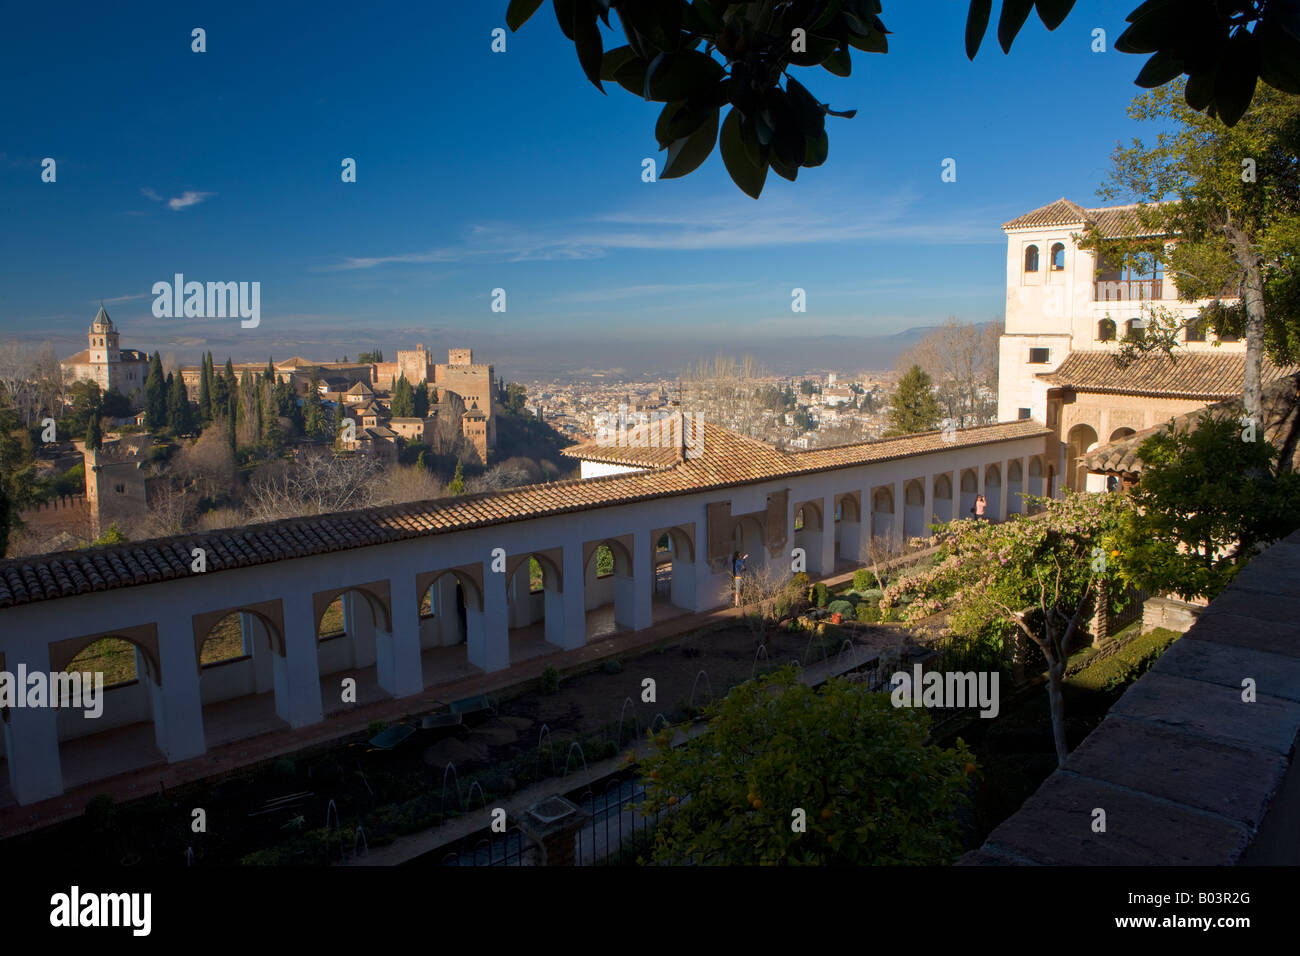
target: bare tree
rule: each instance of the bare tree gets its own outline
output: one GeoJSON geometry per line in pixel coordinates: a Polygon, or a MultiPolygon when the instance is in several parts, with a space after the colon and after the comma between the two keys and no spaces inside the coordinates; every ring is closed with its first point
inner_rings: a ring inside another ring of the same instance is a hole
{"type": "Polygon", "coordinates": [[[752,438],[767,440],[774,438],[779,423],[770,399],[775,387],[772,374],[751,356],[746,356],[739,361],[727,356],[719,355],[710,361],[702,361],[685,369],[682,375],[682,406],[706,419],[752,438]]]}
{"type": "Polygon", "coordinates": [[[378,487],[377,477],[381,467],[374,459],[358,455],[335,455],[326,451],[304,454],[299,462],[275,461],[259,470],[250,483],[248,502],[250,518],[255,521],[355,510],[374,504],[378,487]]]}
{"type": "Polygon", "coordinates": [[[195,497],[185,487],[179,487],[167,482],[162,482],[151,490],[148,517],[143,523],[145,537],[168,537],[181,534],[192,529],[196,510],[195,497]]]}
{"type": "Polygon", "coordinates": [[[228,493],[233,497],[238,477],[237,467],[226,436],[226,430],[223,423],[216,423],[213,427],[207,428],[195,443],[183,446],[171,467],[172,476],[193,488],[198,497],[213,499],[228,493]]]}
{"type": "Polygon", "coordinates": [[[789,577],[779,564],[768,564],[758,569],[747,569],[742,573],[740,581],[740,602],[745,611],[745,620],[757,638],[762,639],[770,628],[779,622],[783,602],[791,600],[789,577]]]}
{"type": "Polygon", "coordinates": [[[37,347],[12,338],[0,345],[0,385],[8,396],[16,412],[28,427],[45,415],[61,418],[64,389],[64,378],[61,366],[51,343],[47,342],[37,347]]]}
{"type": "Polygon", "coordinates": [[[387,469],[378,477],[375,498],[375,504],[397,504],[434,499],[445,494],[445,489],[441,482],[427,469],[418,465],[398,465],[387,469]]]}
{"type": "Polygon", "coordinates": [[[917,365],[931,377],[936,387],[935,393],[947,416],[964,427],[989,422],[996,414],[996,401],[998,366],[998,343],[1003,324],[996,321],[982,325],[963,324],[950,316],[943,325],[928,335],[900,357],[897,368],[901,371],[917,365]]]}
{"type": "Polygon", "coordinates": [[[506,488],[532,483],[530,472],[512,459],[493,467],[480,476],[477,476],[466,481],[466,490],[470,492],[481,492],[502,490],[506,488]]]}

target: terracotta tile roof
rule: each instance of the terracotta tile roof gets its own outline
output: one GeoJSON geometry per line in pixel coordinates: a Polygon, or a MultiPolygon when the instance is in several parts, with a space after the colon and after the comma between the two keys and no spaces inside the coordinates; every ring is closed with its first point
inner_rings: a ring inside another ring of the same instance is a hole
{"type": "Polygon", "coordinates": [[[1086,209],[1063,197],[1056,201],[1041,207],[1007,222],[1002,225],[1003,230],[1040,226],[1057,225],[1084,224],[1087,219],[1086,209]]]}
{"type": "MultiPolygon", "coordinates": [[[[1135,477],[1141,474],[1144,464],[1137,450],[1146,439],[1172,425],[1179,430],[1195,430],[1201,415],[1208,410],[1217,416],[1239,417],[1245,413],[1240,396],[1236,396],[1172,418],[1169,422],[1099,446],[1082,457],[1089,472],[1135,477]]],[[[1293,469],[1300,470],[1300,443],[1287,440],[1300,432],[1300,372],[1276,379],[1263,390],[1264,438],[1281,447],[1294,447],[1293,469]]]]}
{"type": "Polygon", "coordinates": [[[1106,238],[1116,238],[1126,236],[1157,235],[1142,226],[1139,215],[1140,204],[1105,207],[1085,208],[1065,198],[1056,201],[1004,223],[1001,229],[1008,230],[1035,227],[1077,225],[1082,227],[1091,224],[1106,238]]]}
{"type": "MultiPolygon", "coordinates": [[[[1050,384],[1079,391],[1216,400],[1226,399],[1242,393],[1245,367],[1244,352],[1216,352],[1180,352],[1174,358],[1159,352],[1141,356],[1127,368],[1118,368],[1112,351],[1073,351],[1054,372],[1038,374],[1037,378],[1050,384]]],[[[1265,357],[1262,382],[1266,385],[1297,369],[1293,367],[1279,368],[1265,357]]]]}
{"type": "Polygon", "coordinates": [[[706,423],[699,457],[686,457],[670,466],[638,473],[525,486],[501,491],[277,521],[237,528],[46,555],[0,561],[0,608],[190,576],[193,547],[207,551],[207,573],[368,546],[400,540],[697,492],[906,457],[913,454],[1047,436],[1051,432],[1037,421],[1023,420],[956,431],[947,442],[938,431],[800,453],[785,452],[706,423]]]}

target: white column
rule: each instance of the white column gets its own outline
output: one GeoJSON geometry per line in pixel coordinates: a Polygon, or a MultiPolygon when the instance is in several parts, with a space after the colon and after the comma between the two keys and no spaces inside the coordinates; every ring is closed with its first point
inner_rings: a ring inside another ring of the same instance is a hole
{"type": "Polygon", "coordinates": [[[654,570],[654,545],[649,528],[640,528],[633,532],[633,578],[632,627],[636,630],[641,630],[651,627],[653,622],[654,570]]]}
{"type": "Polygon", "coordinates": [[[562,605],[563,635],[562,646],[567,650],[584,647],[586,643],[585,577],[582,556],[582,540],[571,540],[562,546],[563,580],[562,605]]]}
{"type": "Polygon", "coordinates": [[[924,491],[925,499],[923,504],[924,534],[930,534],[929,527],[934,520],[934,476],[932,472],[927,472],[925,477],[924,486],[924,491]]]}
{"type": "Polygon", "coordinates": [[[490,672],[509,668],[509,641],[508,610],[506,590],[506,576],[504,572],[492,572],[490,560],[483,563],[484,595],[483,628],[484,664],[479,666],[490,672]]]}
{"type": "Polygon", "coordinates": [[[203,754],[206,750],[198,668],[191,616],[179,614],[161,616],[158,625],[158,633],[160,680],[156,683],[150,681],[153,701],[153,714],[157,747],[170,763],[203,754]]]}
{"type": "Polygon", "coordinates": [[[284,638],[284,656],[277,654],[273,661],[276,714],[295,728],[309,725],[323,720],[316,625],[311,593],[303,590],[283,598],[284,638]]]}
{"type": "Polygon", "coordinates": [[[273,690],[274,684],[272,657],[274,653],[266,626],[256,614],[241,611],[240,618],[244,652],[251,656],[254,676],[254,692],[260,694],[273,690]]]}
{"type": "Polygon", "coordinates": [[[869,562],[870,549],[874,532],[874,506],[872,498],[872,489],[869,483],[861,492],[861,504],[859,538],[859,561],[865,565],[869,562]]]}
{"type": "Polygon", "coordinates": [[[351,667],[362,668],[376,664],[376,635],[378,630],[377,613],[372,607],[367,597],[358,591],[352,590],[344,593],[341,597],[347,639],[351,646],[350,655],[351,667]]]}
{"type": "Polygon", "coordinates": [[[967,516],[962,507],[961,473],[961,469],[957,469],[952,472],[951,479],[952,499],[950,520],[956,520],[967,516]]]}
{"type": "Polygon", "coordinates": [[[834,575],[836,554],[835,543],[835,499],[833,494],[823,497],[821,504],[822,516],[821,541],[821,554],[820,558],[823,577],[834,575]]]}
{"type": "Polygon", "coordinates": [[[1024,456],[1021,460],[1021,497],[1017,504],[1017,512],[1023,515],[1028,513],[1028,507],[1023,496],[1030,493],[1030,483],[1029,470],[1030,456],[1024,456]]]}
{"type": "Polygon", "coordinates": [[[423,678],[420,640],[419,597],[416,592],[414,573],[405,573],[390,581],[392,630],[375,629],[374,647],[377,677],[380,687],[395,698],[414,695],[423,691],[423,678]]]}
{"type": "Polygon", "coordinates": [[[906,510],[903,480],[895,480],[893,490],[894,510],[892,536],[892,550],[897,552],[902,550],[904,539],[903,535],[906,510]]]}
{"type": "Polygon", "coordinates": [[[717,591],[714,580],[714,572],[708,561],[707,520],[699,519],[694,524],[695,559],[690,571],[694,578],[693,604],[689,606],[697,613],[713,609],[719,606],[717,591]]]}
{"type": "MultiPolygon", "coordinates": [[[[18,804],[28,804],[60,795],[63,791],[58,732],[58,709],[50,707],[9,707],[8,720],[2,721],[11,790],[18,804]]],[[[16,677],[22,664],[27,672],[49,673],[50,669],[47,647],[42,643],[29,657],[21,656],[11,649],[6,650],[6,669],[16,677]]],[[[26,687],[17,687],[17,693],[26,693],[26,687]]]]}
{"type": "Polygon", "coordinates": [[[1008,468],[1009,462],[1004,461],[999,464],[1000,472],[1000,502],[998,514],[999,521],[1005,521],[1009,515],[1007,510],[1008,500],[1009,472],[1008,468]]]}

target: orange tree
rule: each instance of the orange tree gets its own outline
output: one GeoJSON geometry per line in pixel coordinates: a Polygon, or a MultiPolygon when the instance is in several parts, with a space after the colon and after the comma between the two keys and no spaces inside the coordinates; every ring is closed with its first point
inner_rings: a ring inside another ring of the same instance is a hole
{"type": "Polygon", "coordinates": [[[912,597],[904,618],[913,621],[945,609],[951,611],[949,626],[952,633],[1002,649],[1011,638],[1023,638],[1039,648],[1047,662],[1047,685],[1056,750],[1062,764],[1067,755],[1062,687],[1070,647],[1085,630],[1096,587],[1103,582],[1112,585],[1120,581],[1113,541],[1122,515],[1132,507],[1127,495],[1068,493],[1062,500],[1026,495],[1025,500],[1042,506],[1043,512],[1032,517],[1015,515],[1001,523],[961,518],[936,529],[942,543],[936,563],[918,573],[889,584],[881,600],[882,611],[899,607],[905,594],[912,597]]]}
{"type": "Polygon", "coordinates": [[[952,862],[961,848],[955,809],[966,803],[967,776],[976,768],[964,743],[948,750],[926,742],[930,718],[921,710],[895,709],[888,694],[868,691],[864,685],[834,678],[817,691],[801,683],[793,664],[740,686],[709,708],[709,731],[679,746],[671,746],[671,731],[656,736],[657,752],[644,763],[647,797],[641,811],[650,816],[665,811],[655,831],[654,862],[740,865],[943,864],[952,862]]]}

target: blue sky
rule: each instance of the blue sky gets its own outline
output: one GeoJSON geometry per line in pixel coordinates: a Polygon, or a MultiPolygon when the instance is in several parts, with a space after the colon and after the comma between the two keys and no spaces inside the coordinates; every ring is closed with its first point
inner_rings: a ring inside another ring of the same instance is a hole
{"type": "Polygon", "coordinates": [[[760,201],[733,187],[717,154],[686,179],[642,183],[642,157],[659,157],[652,128],[659,109],[611,83],[603,97],[586,80],[547,3],[499,55],[490,51],[491,29],[504,25],[505,0],[463,4],[313,4],[87,5],[73,13],[34,4],[9,6],[0,54],[0,336],[79,338],[102,297],[131,346],[186,351],[225,341],[252,357],[289,346],[351,352],[372,341],[390,348],[450,334],[470,342],[572,340],[578,348],[672,333],[686,343],[818,335],[878,335],[956,317],[983,322],[1003,310],[1005,241],[999,223],[1060,196],[1094,204],[1115,142],[1137,132],[1124,113],[1142,57],[1090,52],[1093,28],[1106,28],[1109,49],[1134,1],[1082,3],[1053,34],[1032,15],[1008,57],[990,35],[974,64],[962,52],[966,0],[886,0],[883,20],[893,32],[887,56],[857,53],[849,79],[812,67],[795,74],[833,109],[859,109],[854,120],[829,118],[830,160],[792,184],[772,175],[760,201]],[[177,272],[198,281],[260,281],[262,323],[241,331],[233,319],[154,319],[150,287],[177,272]],[[490,312],[491,289],[506,288],[508,312],[490,312]],[[342,158],[357,159],[357,183],[340,182],[342,158]],[[41,183],[41,159],[57,159],[57,183],[41,183]],[[207,31],[207,53],[190,52],[190,30],[207,31]],[[808,312],[790,312],[793,287],[806,289],[808,312]],[[941,161],[957,160],[957,183],[941,183],[941,161]]]}

